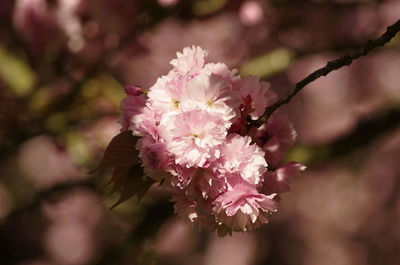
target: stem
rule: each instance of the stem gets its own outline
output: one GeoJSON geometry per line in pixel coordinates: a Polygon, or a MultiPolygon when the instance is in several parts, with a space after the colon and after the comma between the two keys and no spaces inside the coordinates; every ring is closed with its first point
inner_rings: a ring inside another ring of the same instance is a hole
{"type": "Polygon", "coordinates": [[[267,122],[272,113],[278,109],[281,105],[289,103],[292,98],[302,89],[310,83],[323,76],[327,75],[331,72],[338,69],[351,64],[355,60],[359,58],[368,54],[372,50],[378,47],[384,46],[387,43],[400,31],[400,18],[397,22],[387,28],[385,33],[377,39],[372,41],[368,41],[366,44],[356,51],[350,54],[344,55],[334,60],[330,61],[323,67],[315,71],[296,84],[287,94],[283,96],[274,103],[266,108],[262,116],[258,120],[254,121],[249,120],[250,125],[254,125],[258,127],[267,122]]]}

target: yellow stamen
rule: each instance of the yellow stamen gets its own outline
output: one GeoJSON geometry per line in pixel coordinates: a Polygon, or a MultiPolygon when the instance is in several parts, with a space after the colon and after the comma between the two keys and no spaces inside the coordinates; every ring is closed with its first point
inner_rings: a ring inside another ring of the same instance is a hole
{"type": "Polygon", "coordinates": [[[175,109],[178,109],[179,108],[179,104],[180,104],[179,100],[173,100],[173,105],[175,109]]]}

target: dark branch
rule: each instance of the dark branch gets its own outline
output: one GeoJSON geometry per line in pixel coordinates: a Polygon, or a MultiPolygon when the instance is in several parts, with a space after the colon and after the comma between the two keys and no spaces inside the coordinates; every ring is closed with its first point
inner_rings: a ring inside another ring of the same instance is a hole
{"type": "Polygon", "coordinates": [[[64,194],[76,189],[84,189],[92,191],[96,191],[96,187],[94,183],[90,180],[81,180],[77,181],[73,181],[64,183],[60,183],[40,191],[35,194],[34,199],[19,208],[16,208],[7,215],[4,219],[0,219],[0,223],[4,222],[4,220],[12,218],[12,217],[29,210],[33,210],[38,208],[43,201],[48,201],[54,199],[57,195],[64,194]]]}
{"type": "Polygon", "coordinates": [[[353,131],[346,135],[344,135],[331,142],[326,144],[310,146],[306,145],[301,145],[294,147],[308,154],[304,159],[296,159],[296,161],[309,166],[337,158],[340,158],[372,143],[379,137],[386,135],[399,128],[400,124],[400,109],[397,107],[387,110],[365,120],[361,121],[353,131]]]}
{"type": "Polygon", "coordinates": [[[379,38],[373,41],[369,41],[362,47],[358,50],[348,55],[344,55],[334,60],[330,61],[322,68],[318,69],[296,84],[294,88],[285,95],[279,99],[274,103],[266,108],[264,113],[258,120],[254,121],[249,120],[249,123],[252,125],[260,126],[265,123],[274,111],[275,111],[281,106],[290,102],[290,101],[299,91],[310,83],[321,77],[329,74],[329,73],[342,67],[350,65],[352,62],[360,57],[367,55],[370,51],[378,47],[384,46],[387,43],[400,31],[400,19],[397,22],[387,28],[386,32],[379,38]]]}

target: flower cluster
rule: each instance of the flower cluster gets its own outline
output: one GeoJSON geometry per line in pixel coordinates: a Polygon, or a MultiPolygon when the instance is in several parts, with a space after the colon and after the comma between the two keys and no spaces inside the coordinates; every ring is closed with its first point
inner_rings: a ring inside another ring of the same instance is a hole
{"type": "Polygon", "coordinates": [[[203,227],[218,231],[221,236],[236,231],[247,231],[268,222],[269,216],[278,209],[276,199],[278,194],[289,190],[289,183],[294,176],[305,167],[295,162],[281,164],[285,154],[294,143],[296,134],[292,126],[283,115],[275,114],[261,127],[249,128],[247,118],[256,119],[263,114],[265,108],[275,100],[276,96],[269,88],[269,84],[261,81],[255,76],[240,78],[235,70],[231,70],[223,63],[206,63],[207,52],[199,47],[186,48],[171,61],[173,68],[167,75],[160,77],[152,87],[146,90],[133,86],[126,87],[126,96],[121,103],[121,109],[123,114],[121,118],[122,130],[131,130],[133,134],[141,137],[136,147],[139,151],[145,173],[156,181],[162,181],[163,185],[172,191],[177,214],[203,227]]]}

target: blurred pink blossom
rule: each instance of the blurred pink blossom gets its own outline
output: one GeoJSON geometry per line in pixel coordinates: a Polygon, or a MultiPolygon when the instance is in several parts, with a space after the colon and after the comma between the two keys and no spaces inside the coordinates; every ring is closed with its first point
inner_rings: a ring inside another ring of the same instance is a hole
{"type": "Polygon", "coordinates": [[[83,190],[76,190],[68,193],[63,196],[59,199],[55,201],[47,202],[42,205],[42,209],[44,213],[52,222],[60,224],[61,223],[76,223],[86,227],[86,229],[91,230],[96,226],[102,216],[102,210],[98,202],[99,198],[95,197],[93,194],[83,190]]]}
{"type": "Polygon", "coordinates": [[[166,222],[160,229],[157,236],[156,245],[156,253],[162,257],[172,257],[183,256],[191,251],[194,245],[196,238],[192,228],[190,224],[181,220],[177,218],[172,218],[166,222]]]}
{"type": "Polygon", "coordinates": [[[239,16],[242,23],[247,26],[252,26],[257,24],[261,22],[263,19],[264,14],[263,13],[263,9],[260,2],[258,1],[245,1],[240,8],[239,12],[239,16]]]}
{"type": "MultiPolygon", "coordinates": [[[[221,264],[240,265],[247,265],[254,264],[256,259],[256,254],[258,246],[256,239],[253,234],[235,234],[229,237],[221,238],[213,237],[208,245],[204,258],[204,265],[217,265],[221,264]]],[[[268,251],[264,246],[262,251],[268,251]]]]}
{"type": "Polygon", "coordinates": [[[123,56],[125,59],[120,62],[121,70],[129,83],[133,83],[145,87],[150,87],[158,77],[168,72],[170,67],[168,63],[175,55],[177,50],[181,50],[187,46],[198,45],[209,51],[208,57],[210,61],[222,61],[230,67],[238,64],[248,52],[243,29],[238,20],[234,15],[226,14],[222,14],[203,21],[194,21],[189,23],[183,24],[179,21],[174,19],[168,19],[159,24],[151,31],[147,32],[140,37],[140,41],[146,49],[146,53],[134,54],[128,54],[123,56]],[[163,44],[168,43],[168,45],[163,44]]]}
{"type": "Polygon", "coordinates": [[[158,3],[163,6],[171,6],[175,5],[178,1],[179,0],[158,0],[158,3]]]}
{"type": "MultiPolygon", "coordinates": [[[[335,71],[326,77],[318,79],[310,84],[303,90],[299,96],[303,99],[302,110],[296,109],[292,111],[296,113],[301,113],[301,115],[295,115],[297,119],[293,119],[302,142],[317,143],[326,142],[338,136],[343,134],[355,126],[357,112],[351,107],[353,103],[353,91],[347,88],[351,86],[353,77],[349,71],[349,67],[335,71]]],[[[288,75],[293,84],[299,81],[310,73],[323,66],[331,57],[320,55],[316,55],[306,57],[298,61],[289,68],[288,75]]]]}
{"type": "Polygon", "coordinates": [[[82,179],[86,178],[86,176],[80,172],[79,168],[71,162],[66,152],[56,146],[50,138],[46,136],[38,136],[24,143],[20,149],[18,157],[18,162],[21,169],[25,176],[29,178],[38,188],[43,188],[51,186],[57,183],[82,179]]]}
{"type": "Polygon", "coordinates": [[[19,0],[15,3],[13,15],[13,22],[16,28],[27,43],[32,52],[39,55],[44,53],[50,45],[60,44],[60,42],[63,38],[63,32],[62,32],[55,12],[48,4],[45,0],[19,0]]]}
{"type": "Polygon", "coordinates": [[[56,264],[75,265],[84,265],[94,260],[95,256],[95,241],[87,227],[74,223],[56,223],[47,230],[45,237],[45,246],[50,257],[56,264]]]}

